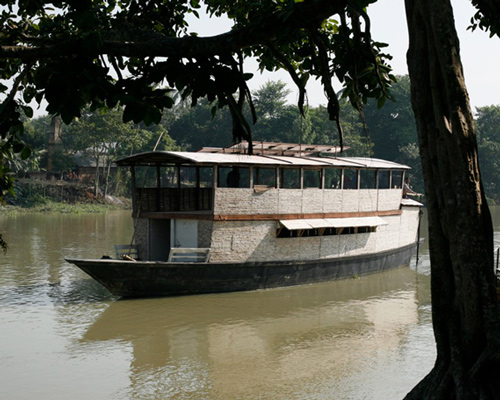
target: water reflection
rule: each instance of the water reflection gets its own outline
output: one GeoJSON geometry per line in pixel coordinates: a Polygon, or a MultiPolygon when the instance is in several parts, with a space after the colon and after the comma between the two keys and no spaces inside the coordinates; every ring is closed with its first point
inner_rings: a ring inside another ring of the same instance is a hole
{"type": "Polygon", "coordinates": [[[0,278],[0,385],[3,397],[11,399],[45,398],[58,399],[222,399],[401,399],[430,369],[434,360],[434,347],[430,323],[429,266],[426,243],[421,246],[420,264],[357,279],[291,288],[252,292],[140,300],[118,300],[77,268],[65,262],[63,257],[97,257],[111,253],[115,243],[127,243],[133,235],[129,211],[102,215],[53,215],[35,214],[0,217],[1,228],[11,244],[11,253],[1,259],[0,278]]]}
{"type": "MultiPolygon", "coordinates": [[[[378,353],[390,353],[407,344],[409,331],[419,322],[419,306],[416,299],[417,286],[414,272],[407,267],[357,280],[256,292],[114,302],[83,335],[82,342],[112,341],[132,344],[130,397],[135,398],[141,393],[155,394],[159,398],[167,392],[173,398],[184,398],[194,391],[197,398],[220,399],[275,399],[308,398],[321,391],[325,384],[343,386],[345,378],[364,370],[379,369],[381,365],[371,364],[378,353]],[[151,385],[151,375],[155,377],[154,391],[151,385]]],[[[418,370],[406,372],[415,376],[418,370]]]]}

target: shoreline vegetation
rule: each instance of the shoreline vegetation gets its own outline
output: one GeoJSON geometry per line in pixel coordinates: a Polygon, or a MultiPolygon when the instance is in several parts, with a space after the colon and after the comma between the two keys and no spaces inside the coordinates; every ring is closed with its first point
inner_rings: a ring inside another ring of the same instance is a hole
{"type": "Polygon", "coordinates": [[[101,213],[112,210],[123,209],[131,209],[131,199],[124,197],[119,197],[111,195],[95,195],[93,186],[78,182],[70,182],[62,180],[38,180],[18,178],[15,183],[15,196],[8,196],[6,199],[6,205],[0,207],[0,213],[33,212],[81,213],[101,213]]]}

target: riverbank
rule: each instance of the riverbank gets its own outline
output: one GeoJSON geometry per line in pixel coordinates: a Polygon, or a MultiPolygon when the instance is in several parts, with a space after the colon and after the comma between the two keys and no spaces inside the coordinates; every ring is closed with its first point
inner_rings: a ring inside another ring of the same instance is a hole
{"type": "Polygon", "coordinates": [[[17,212],[48,212],[71,213],[97,213],[120,209],[131,209],[131,199],[122,196],[102,195],[95,196],[93,187],[87,184],[75,181],[49,180],[17,179],[15,185],[15,196],[7,196],[5,207],[0,207],[0,212],[8,213],[17,212]]]}

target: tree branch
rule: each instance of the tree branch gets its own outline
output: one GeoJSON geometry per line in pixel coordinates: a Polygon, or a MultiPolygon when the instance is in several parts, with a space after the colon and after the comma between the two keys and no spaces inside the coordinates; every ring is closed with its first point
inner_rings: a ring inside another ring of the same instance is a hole
{"type": "MultiPolygon", "coordinates": [[[[307,0],[295,5],[291,14],[286,16],[276,13],[264,17],[243,28],[235,29],[226,33],[209,37],[202,37],[188,36],[176,38],[163,36],[155,32],[143,30],[116,30],[100,31],[102,43],[93,50],[95,54],[106,54],[112,56],[139,57],[183,57],[187,58],[205,56],[238,51],[259,44],[273,42],[280,34],[284,27],[291,30],[307,28],[312,25],[317,25],[334,14],[342,12],[347,5],[347,0],[307,0]]],[[[66,56],[81,55],[83,49],[80,41],[76,39],[43,46],[0,46],[0,58],[11,58],[27,60],[33,60],[66,56]]],[[[90,50],[86,49],[87,55],[90,50]]]]}

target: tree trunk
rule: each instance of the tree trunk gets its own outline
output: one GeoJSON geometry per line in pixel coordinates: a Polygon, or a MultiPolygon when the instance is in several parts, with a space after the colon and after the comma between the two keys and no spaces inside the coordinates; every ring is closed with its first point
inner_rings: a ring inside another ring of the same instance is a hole
{"type": "Polygon", "coordinates": [[[100,165],[100,154],[98,150],[95,153],[96,168],[95,173],[94,187],[95,193],[95,197],[98,198],[99,196],[99,189],[100,173],[100,169],[99,171],[100,165]]]}
{"type": "Polygon", "coordinates": [[[449,0],[406,0],[406,6],[410,43],[407,57],[412,91],[412,104],[416,118],[429,219],[429,243],[431,262],[431,285],[433,325],[437,348],[437,360],[431,372],[407,395],[406,399],[497,399],[500,395],[500,313],[495,293],[493,263],[493,231],[491,219],[480,179],[475,132],[459,54],[459,42],[454,25],[453,12],[449,0]]]}
{"type": "Polygon", "coordinates": [[[105,181],[104,194],[104,198],[106,198],[108,194],[109,179],[111,168],[111,163],[112,163],[109,152],[109,148],[108,150],[108,154],[106,159],[107,161],[106,170],[105,181]]]}

